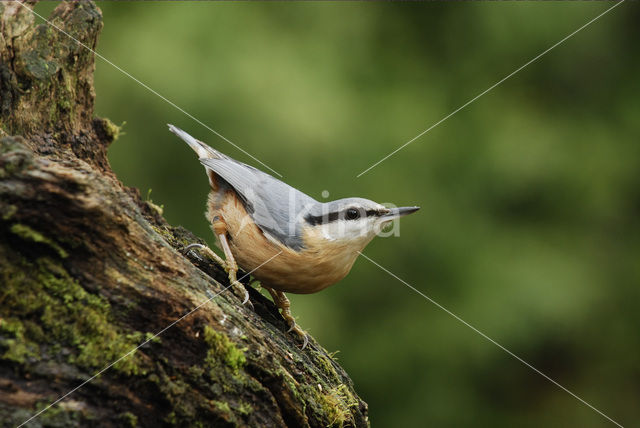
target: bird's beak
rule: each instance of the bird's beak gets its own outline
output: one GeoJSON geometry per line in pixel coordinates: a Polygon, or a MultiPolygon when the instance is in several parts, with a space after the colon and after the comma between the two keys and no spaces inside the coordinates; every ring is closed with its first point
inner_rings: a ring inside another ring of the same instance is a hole
{"type": "Polygon", "coordinates": [[[421,208],[416,206],[412,207],[389,208],[389,212],[380,217],[385,221],[392,220],[418,211],[421,208]]]}

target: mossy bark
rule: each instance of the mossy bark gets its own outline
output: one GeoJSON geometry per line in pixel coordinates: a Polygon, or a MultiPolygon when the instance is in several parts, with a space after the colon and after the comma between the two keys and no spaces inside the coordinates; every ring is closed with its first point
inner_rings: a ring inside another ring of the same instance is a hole
{"type": "MultiPolygon", "coordinates": [[[[141,199],[138,190],[124,187],[110,170],[105,151],[118,132],[108,120],[94,117],[93,53],[48,24],[38,24],[29,10],[17,3],[0,2],[0,423],[5,426],[18,425],[49,404],[219,292],[227,285],[226,274],[217,266],[201,260],[189,260],[178,249],[199,239],[184,229],[170,226],[153,205],[141,199]]],[[[254,289],[249,290],[254,309],[243,306],[230,291],[221,294],[27,424],[31,426],[154,426],[368,426],[367,407],[354,391],[350,378],[312,338],[309,347],[301,352],[272,303],[254,289]]],[[[52,14],[51,22],[90,48],[95,47],[102,24],[101,11],[91,2],[62,2],[52,14]]]]}

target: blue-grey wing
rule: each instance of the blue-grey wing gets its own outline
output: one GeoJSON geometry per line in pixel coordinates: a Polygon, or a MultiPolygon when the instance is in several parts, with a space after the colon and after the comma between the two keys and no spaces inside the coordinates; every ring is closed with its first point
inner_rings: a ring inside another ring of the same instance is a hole
{"type": "Polygon", "coordinates": [[[307,210],[317,203],[314,199],[283,182],[255,168],[237,161],[230,158],[223,159],[201,158],[200,162],[227,182],[239,195],[252,219],[262,231],[270,235],[287,246],[297,251],[304,247],[300,220],[307,210]]]}

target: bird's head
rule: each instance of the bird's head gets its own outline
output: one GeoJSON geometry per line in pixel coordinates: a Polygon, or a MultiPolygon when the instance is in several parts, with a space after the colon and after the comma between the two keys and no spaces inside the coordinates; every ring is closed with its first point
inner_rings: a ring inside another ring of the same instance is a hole
{"type": "Polygon", "coordinates": [[[313,230],[315,236],[330,242],[363,248],[386,226],[396,219],[417,211],[420,207],[410,207],[390,208],[370,200],[359,198],[347,198],[325,203],[319,203],[307,209],[307,212],[303,215],[304,227],[313,230]]]}

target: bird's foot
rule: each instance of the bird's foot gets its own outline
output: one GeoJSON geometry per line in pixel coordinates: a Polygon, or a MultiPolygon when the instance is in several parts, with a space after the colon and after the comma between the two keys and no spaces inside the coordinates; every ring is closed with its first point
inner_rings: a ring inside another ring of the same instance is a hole
{"type": "Polygon", "coordinates": [[[221,267],[227,272],[229,271],[228,263],[208,247],[202,244],[197,243],[193,243],[188,245],[182,249],[183,254],[188,255],[189,251],[195,248],[201,251],[204,256],[218,264],[221,267]]]}
{"type": "Polygon", "coordinates": [[[198,243],[195,243],[188,245],[182,250],[185,255],[191,250],[195,248],[199,250],[204,256],[213,261],[223,268],[228,273],[230,285],[234,294],[239,298],[243,305],[247,304],[249,308],[253,309],[253,306],[249,300],[249,294],[244,285],[237,280],[237,267],[233,266],[219,256],[208,247],[198,243]]]}
{"type": "Polygon", "coordinates": [[[306,348],[309,342],[308,334],[304,331],[303,332],[296,323],[294,319],[289,325],[291,326],[287,332],[289,333],[293,333],[301,339],[303,343],[300,349],[303,350],[306,348]]]}
{"type": "Polygon", "coordinates": [[[287,333],[292,332],[303,341],[301,348],[302,351],[307,347],[309,340],[308,335],[301,329],[297,326],[295,319],[292,315],[290,309],[290,302],[284,292],[269,287],[263,286],[271,295],[275,304],[280,310],[280,312],[289,327],[287,333]]]}
{"type": "Polygon", "coordinates": [[[249,299],[249,293],[245,286],[240,282],[236,278],[237,273],[237,269],[229,269],[228,274],[229,272],[229,277],[230,285],[232,288],[233,292],[240,300],[243,305],[247,305],[250,309],[254,309],[253,305],[249,299]]]}

